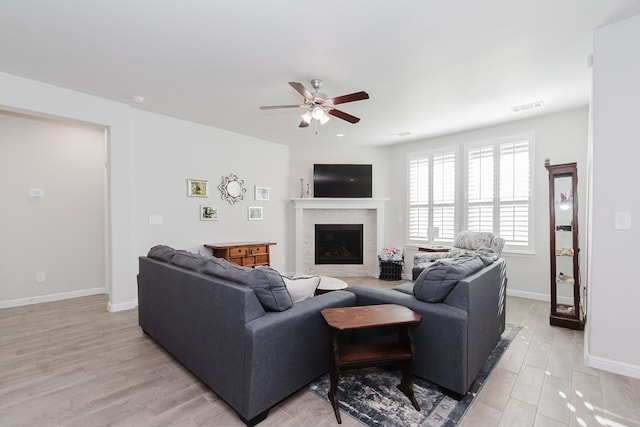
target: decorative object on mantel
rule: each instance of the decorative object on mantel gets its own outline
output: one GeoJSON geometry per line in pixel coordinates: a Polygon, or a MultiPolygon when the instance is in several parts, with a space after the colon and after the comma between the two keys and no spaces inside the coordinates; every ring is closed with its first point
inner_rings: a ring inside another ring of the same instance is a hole
{"type": "Polygon", "coordinates": [[[304,179],[301,178],[300,181],[300,198],[303,198],[305,196],[304,185],[304,179]]]}
{"type": "Polygon", "coordinates": [[[222,181],[218,187],[221,192],[221,199],[228,201],[232,205],[237,202],[243,200],[244,194],[246,190],[244,183],[244,180],[240,179],[234,174],[230,174],[229,176],[223,176],[222,181]]]}
{"type": "Polygon", "coordinates": [[[255,190],[254,199],[257,201],[269,201],[269,188],[267,187],[263,187],[255,186],[255,190]]]}
{"type": "Polygon", "coordinates": [[[188,187],[188,197],[208,197],[209,194],[208,189],[208,180],[187,179],[188,187]]]}
{"type": "Polygon", "coordinates": [[[249,207],[248,210],[248,219],[251,221],[259,221],[263,220],[263,208],[261,207],[249,207]]]}
{"type": "Polygon", "coordinates": [[[217,207],[201,205],[200,208],[200,220],[205,221],[217,221],[218,219],[218,209],[217,207]]]}

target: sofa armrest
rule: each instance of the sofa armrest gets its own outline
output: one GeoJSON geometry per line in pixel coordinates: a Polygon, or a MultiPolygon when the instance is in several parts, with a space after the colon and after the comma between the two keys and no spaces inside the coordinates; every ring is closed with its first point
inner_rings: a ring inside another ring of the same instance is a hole
{"type": "Polygon", "coordinates": [[[245,410],[250,418],[260,413],[328,371],[330,350],[329,345],[329,329],[320,312],[323,308],[350,306],[355,305],[356,299],[353,294],[345,291],[332,291],[294,304],[292,308],[283,312],[269,312],[265,315],[248,323],[245,332],[245,377],[237,380],[244,381],[243,389],[248,390],[245,410]]]}

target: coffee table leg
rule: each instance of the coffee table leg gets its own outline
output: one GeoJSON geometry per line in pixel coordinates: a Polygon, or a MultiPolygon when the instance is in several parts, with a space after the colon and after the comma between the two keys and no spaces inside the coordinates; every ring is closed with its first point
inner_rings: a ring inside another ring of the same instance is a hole
{"type": "Polygon", "coordinates": [[[404,329],[404,333],[401,339],[409,348],[412,356],[411,359],[402,364],[402,379],[398,387],[409,399],[417,411],[421,410],[413,391],[412,379],[415,365],[414,358],[415,358],[414,347],[411,331],[408,325],[404,329]]]}
{"type": "Polygon", "coordinates": [[[338,424],[341,424],[341,418],[337,398],[337,387],[339,379],[339,373],[338,360],[339,352],[337,336],[337,332],[333,329],[331,330],[330,343],[331,353],[330,358],[331,362],[330,377],[330,389],[328,393],[328,398],[332,405],[338,424]]]}

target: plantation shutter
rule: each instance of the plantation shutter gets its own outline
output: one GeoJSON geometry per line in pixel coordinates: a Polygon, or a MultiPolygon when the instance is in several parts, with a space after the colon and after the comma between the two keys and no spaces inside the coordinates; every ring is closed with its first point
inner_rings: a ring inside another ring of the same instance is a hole
{"type": "Polygon", "coordinates": [[[494,228],[494,183],[495,179],[494,150],[493,146],[484,146],[469,150],[468,155],[468,209],[467,228],[471,231],[493,232],[494,228]]]}
{"type": "Polygon", "coordinates": [[[507,240],[508,244],[521,245],[529,245],[529,239],[530,159],[529,141],[526,140],[500,144],[500,165],[499,192],[500,206],[499,235],[507,240]]]}
{"type": "Polygon", "coordinates": [[[433,226],[439,227],[439,239],[453,241],[455,234],[455,210],[456,192],[455,183],[456,179],[455,156],[455,152],[447,152],[433,156],[433,162],[433,226]]]}
{"type": "Polygon", "coordinates": [[[426,240],[429,226],[429,157],[417,157],[409,160],[409,238],[412,240],[426,240]]]}

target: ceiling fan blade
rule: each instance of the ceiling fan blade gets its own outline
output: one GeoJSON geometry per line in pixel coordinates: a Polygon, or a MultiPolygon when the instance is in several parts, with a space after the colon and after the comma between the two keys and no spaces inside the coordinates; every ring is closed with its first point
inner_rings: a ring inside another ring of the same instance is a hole
{"type": "Polygon", "coordinates": [[[295,82],[289,82],[290,87],[291,86],[307,100],[309,101],[313,101],[313,96],[301,83],[295,82]]]}
{"type": "Polygon", "coordinates": [[[304,128],[309,126],[310,124],[310,123],[304,120],[302,120],[299,125],[300,128],[304,128]]]}
{"type": "Polygon", "coordinates": [[[327,102],[331,102],[334,105],[350,102],[362,100],[369,99],[369,95],[363,91],[359,91],[361,92],[357,92],[345,95],[332,98],[327,100],[327,102]]]}
{"type": "Polygon", "coordinates": [[[360,122],[360,118],[354,116],[339,110],[335,109],[331,109],[327,111],[328,114],[339,118],[349,122],[353,124],[360,122]]]}
{"type": "Polygon", "coordinates": [[[303,108],[307,106],[298,104],[296,105],[280,105],[264,106],[260,106],[259,109],[264,110],[276,109],[287,108],[303,108]]]}

